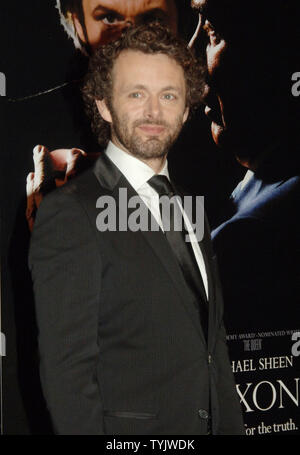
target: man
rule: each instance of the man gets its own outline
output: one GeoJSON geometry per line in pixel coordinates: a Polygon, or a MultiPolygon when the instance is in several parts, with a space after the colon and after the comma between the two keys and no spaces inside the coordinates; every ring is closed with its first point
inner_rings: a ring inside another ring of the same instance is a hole
{"type": "Polygon", "coordinates": [[[222,321],[222,301],[207,228],[200,244],[190,235],[191,244],[185,241],[178,230],[167,229],[159,210],[160,194],[170,195],[176,191],[169,180],[167,161],[168,150],[176,139],[191,109],[198,103],[201,95],[201,76],[196,60],[184,44],[156,23],[131,29],[116,42],[99,49],[92,58],[84,92],[96,134],[103,141],[108,130],[111,140],[93,168],[46,197],[39,208],[32,238],[30,260],[35,292],[43,389],[56,431],[60,434],[116,434],[120,435],[171,434],[241,434],[243,430],[241,414],[228,358],[222,321]],[[128,207],[128,221],[132,214],[130,199],[139,196],[141,207],[148,208],[146,218],[156,219],[161,230],[102,229],[99,219],[104,218],[96,207],[105,207],[104,201],[113,198],[118,209],[117,227],[128,207]],[[121,190],[129,195],[122,204],[120,197],[121,190]]]}
{"type": "MultiPolygon", "coordinates": [[[[28,268],[28,246],[30,235],[28,228],[32,228],[37,207],[43,195],[68,179],[77,170],[90,166],[95,153],[99,153],[99,147],[91,131],[90,125],[86,118],[80,92],[81,81],[77,81],[85,72],[88,59],[83,57],[81,51],[70,56],[69,81],[57,88],[19,100],[7,100],[4,121],[3,132],[6,137],[6,147],[2,147],[1,162],[3,189],[3,199],[1,205],[5,221],[2,231],[2,248],[3,330],[7,337],[7,355],[4,368],[4,388],[8,390],[4,403],[5,427],[4,434],[45,434],[50,432],[48,420],[44,415],[39,383],[37,364],[36,322],[35,322],[31,279],[28,268]],[[59,149],[60,156],[55,160],[50,160],[50,154],[45,147],[36,148],[34,152],[34,163],[32,152],[36,144],[44,144],[49,151],[59,149]],[[80,74],[73,80],[73,59],[83,64],[80,74]],[[27,175],[27,220],[25,216],[26,206],[26,179],[27,175]],[[84,161],[79,159],[84,155],[83,150],[89,152],[84,161]],[[18,398],[17,387],[21,391],[22,400],[18,398]],[[11,409],[15,409],[14,415],[10,418],[11,409]]],[[[97,8],[104,7],[109,10],[116,10],[119,15],[126,15],[116,33],[111,34],[111,39],[115,39],[121,32],[124,27],[149,19],[149,15],[167,23],[172,29],[176,28],[174,13],[175,6],[179,6],[179,33],[183,30],[182,1],[164,0],[158,1],[124,0],[117,2],[113,0],[97,1],[97,8]],[[144,7],[148,12],[143,15],[144,7]]],[[[78,17],[82,25],[86,24],[86,32],[90,32],[88,11],[84,16],[80,15],[81,7],[88,8],[93,2],[60,1],[61,11],[68,17],[78,17]]],[[[10,23],[6,21],[8,25],[6,33],[14,38],[14,43],[21,39],[18,33],[18,26],[12,35],[10,23]]],[[[45,6],[38,9],[40,17],[47,22],[49,9],[45,1],[45,6]]],[[[35,40],[36,46],[34,52],[45,52],[43,41],[35,40]]],[[[31,10],[32,22],[38,23],[37,10],[31,10]]],[[[14,84],[10,79],[7,95],[7,99],[11,94],[9,88],[14,84]]],[[[17,24],[20,14],[19,10],[13,21],[17,24]]],[[[66,16],[59,16],[57,11],[57,20],[62,19],[66,16]]],[[[44,80],[45,88],[50,89],[49,85],[44,80]]],[[[30,26],[27,33],[34,33],[30,26]]],[[[53,1],[52,8],[59,4],[53,1]]],[[[54,39],[57,32],[53,29],[54,39]]],[[[187,5],[186,12],[191,9],[187,5]]],[[[101,23],[107,22],[105,17],[101,23]]],[[[18,77],[22,77],[21,70],[18,77]]]]}
{"type": "MultiPolygon", "coordinates": [[[[27,206],[26,215],[30,230],[32,230],[36,210],[44,194],[55,187],[62,184],[75,173],[83,169],[95,158],[95,148],[97,148],[83,109],[80,93],[80,84],[77,80],[44,94],[39,95],[36,99],[29,101],[29,105],[24,105],[27,111],[31,110],[35,116],[36,128],[30,131],[30,138],[32,142],[34,172],[30,172],[27,177],[27,206]],[[47,113],[51,108],[54,103],[56,116],[51,117],[50,124],[47,113]],[[48,121],[39,126],[42,111],[48,121]],[[59,151],[50,155],[48,151],[59,147],[59,151]],[[89,155],[84,154],[85,149],[89,150],[89,155]],[[33,148],[34,144],[44,144],[39,146],[33,148]]],[[[120,0],[57,0],[56,5],[60,16],[60,20],[69,37],[73,39],[75,48],[80,49],[81,53],[87,57],[91,55],[97,47],[118,38],[124,29],[131,26],[156,20],[167,26],[176,34],[179,28],[181,35],[185,36],[191,15],[188,8],[184,7],[182,3],[175,0],[133,0],[128,1],[120,0]]],[[[83,64],[83,72],[86,64],[83,64]]]]}
{"type": "Polygon", "coordinates": [[[278,1],[249,2],[206,0],[192,0],[193,7],[199,11],[202,24],[198,43],[206,52],[208,75],[208,88],[206,98],[206,113],[211,122],[212,135],[216,144],[229,153],[234,154],[240,164],[248,170],[245,177],[232,194],[230,207],[225,210],[219,226],[214,229],[212,236],[219,263],[225,303],[225,325],[228,332],[236,333],[236,329],[248,332],[268,330],[297,329],[300,321],[299,302],[299,219],[296,212],[299,201],[299,142],[296,138],[298,108],[291,94],[290,77],[297,67],[299,59],[299,47],[296,39],[297,25],[292,23],[297,16],[294,3],[278,1]],[[289,34],[285,33],[282,28],[283,23],[289,24],[289,34]]]}

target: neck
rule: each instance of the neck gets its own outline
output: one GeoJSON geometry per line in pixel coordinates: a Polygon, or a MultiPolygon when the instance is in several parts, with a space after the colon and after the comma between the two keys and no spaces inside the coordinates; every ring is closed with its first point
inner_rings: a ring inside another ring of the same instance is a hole
{"type": "Polygon", "coordinates": [[[167,157],[165,154],[163,157],[159,158],[152,159],[146,160],[140,160],[142,161],[146,164],[157,174],[162,170],[165,164],[167,157]]]}
{"type": "Polygon", "coordinates": [[[167,154],[164,155],[159,157],[151,158],[141,157],[136,155],[132,153],[127,149],[114,137],[111,140],[115,146],[119,148],[125,152],[126,153],[138,159],[143,162],[147,165],[157,174],[162,170],[165,164],[167,158],[167,154]]]}

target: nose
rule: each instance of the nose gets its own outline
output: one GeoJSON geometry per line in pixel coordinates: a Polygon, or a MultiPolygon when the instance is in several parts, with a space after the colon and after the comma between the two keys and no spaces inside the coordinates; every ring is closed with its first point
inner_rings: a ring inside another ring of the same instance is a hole
{"type": "Polygon", "coordinates": [[[145,118],[150,119],[150,120],[159,119],[161,114],[161,106],[158,97],[154,95],[150,95],[147,100],[145,104],[144,110],[144,114],[145,118]]]}

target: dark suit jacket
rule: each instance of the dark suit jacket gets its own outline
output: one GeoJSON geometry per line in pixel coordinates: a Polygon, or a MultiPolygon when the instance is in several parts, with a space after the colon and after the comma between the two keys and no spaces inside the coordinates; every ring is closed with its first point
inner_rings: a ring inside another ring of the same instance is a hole
{"type": "Polygon", "coordinates": [[[152,232],[112,231],[100,232],[96,229],[96,218],[100,211],[95,205],[99,196],[112,196],[117,202],[119,188],[127,188],[128,196],[137,195],[126,179],[106,156],[102,154],[94,167],[45,198],[39,209],[31,242],[30,261],[34,285],[38,326],[42,385],[56,432],[62,434],[103,434],[134,435],[151,434],[188,435],[207,434],[208,428],[209,396],[211,400],[212,430],[214,434],[243,434],[242,418],[228,356],[223,325],[222,298],[207,228],[201,247],[205,260],[209,284],[209,338],[207,346],[200,324],[198,304],[189,292],[178,264],[162,231],[152,232]]]}
{"type": "Polygon", "coordinates": [[[296,160],[292,160],[293,156],[289,157],[288,152],[283,150],[277,155],[273,154],[263,167],[258,170],[242,190],[239,184],[231,198],[232,206],[224,220],[212,233],[213,243],[219,262],[221,281],[223,286],[225,307],[225,325],[228,332],[276,330],[299,329],[300,323],[300,308],[299,304],[300,286],[300,219],[299,215],[300,187],[299,169],[296,160]]]}
{"type": "MultiPolygon", "coordinates": [[[[66,86],[23,101],[10,102],[5,97],[1,97],[1,105],[4,104],[3,124],[1,130],[1,153],[0,180],[2,187],[0,192],[3,221],[1,228],[2,290],[2,329],[7,339],[7,355],[3,372],[3,388],[6,392],[2,410],[5,416],[4,434],[50,434],[51,427],[41,391],[38,364],[36,328],[31,277],[28,268],[28,251],[30,235],[25,217],[26,205],[26,177],[29,172],[34,170],[32,150],[36,144],[45,144],[49,149],[60,148],[79,147],[92,153],[96,142],[84,114],[78,83],[70,83],[66,86]]],[[[90,160],[82,160],[82,166],[90,166],[90,160]]],[[[53,187],[53,181],[48,186],[53,187]]]]}

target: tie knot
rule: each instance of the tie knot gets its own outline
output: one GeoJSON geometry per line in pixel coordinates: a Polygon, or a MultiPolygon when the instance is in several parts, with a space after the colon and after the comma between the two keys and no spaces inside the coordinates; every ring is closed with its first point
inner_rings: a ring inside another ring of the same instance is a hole
{"type": "Polygon", "coordinates": [[[148,184],[155,189],[155,190],[159,195],[160,196],[166,195],[170,197],[174,195],[175,193],[174,189],[171,183],[167,177],[163,175],[155,175],[148,180],[148,184]]]}

